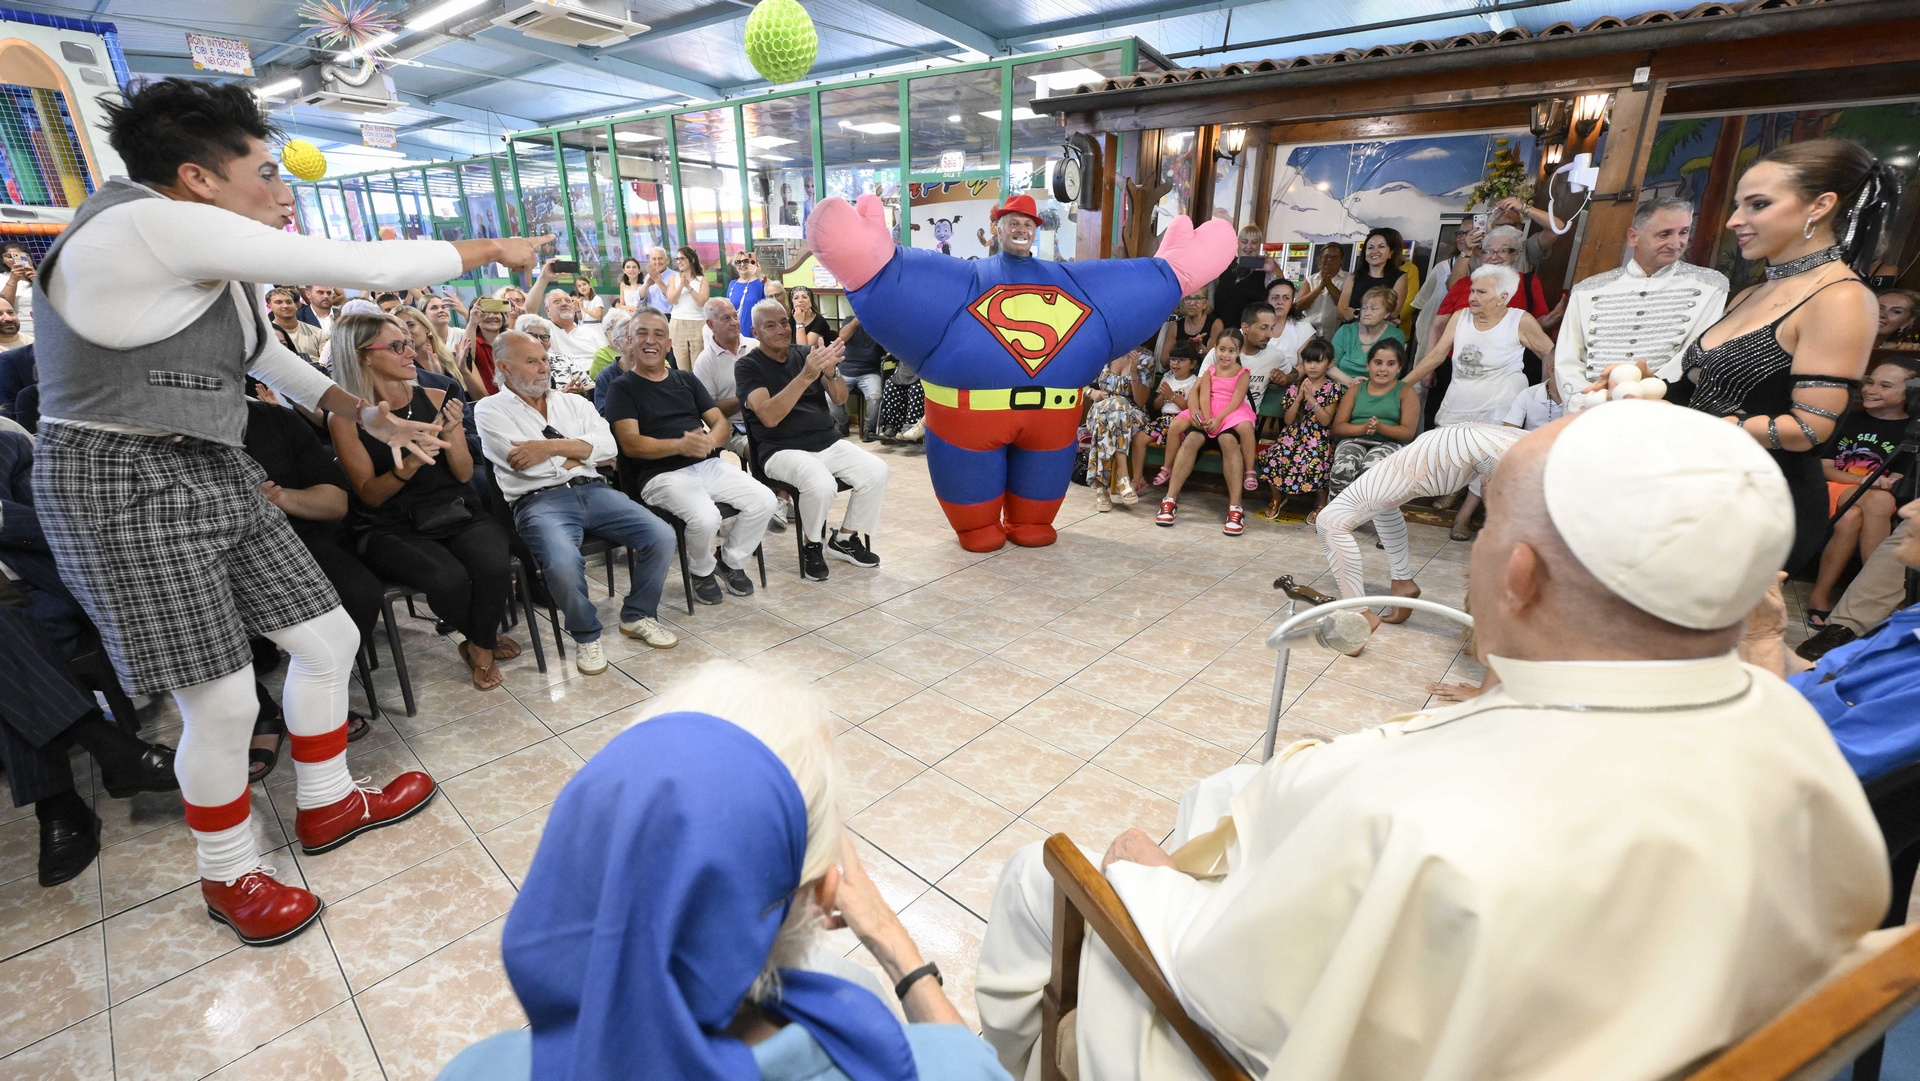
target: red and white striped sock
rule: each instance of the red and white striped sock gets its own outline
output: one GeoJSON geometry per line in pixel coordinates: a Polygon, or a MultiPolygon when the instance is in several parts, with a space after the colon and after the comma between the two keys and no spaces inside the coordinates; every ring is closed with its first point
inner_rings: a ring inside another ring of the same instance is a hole
{"type": "Polygon", "coordinates": [[[327,806],[346,798],[354,789],[354,781],[344,759],[348,740],[348,726],[344,721],[335,728],[318,736],[302,736],[289,733],[290,751],[297,777],[296,807],[301,810],[327,806]]]}
{"type": "Polygon", "coordinates": [[[243,791],[239,798],[225,805],[207,806],[185,803],[185,818],[195,840],[198,869],[200,878],[229,883],[252,870],[261,863],[256,836],[252,828],[249,792],[243,791]]]}

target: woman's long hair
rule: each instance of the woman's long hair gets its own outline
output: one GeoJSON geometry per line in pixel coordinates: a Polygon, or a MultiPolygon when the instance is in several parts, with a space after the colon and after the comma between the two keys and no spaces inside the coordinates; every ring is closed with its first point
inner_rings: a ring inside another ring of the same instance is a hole
{"type": "Polygon", "coordinates": [[[1893,223],[1901,193],[1901,178],[1897,169],[1875,158],[1863,145],[1848,139],[1824,138],[1791,143],[1777,148],[1755,161],[1779,163],[1790,173],[1799,196],[1810,201],[1829,191],[1838,197],[1831,223],[1836,241],[1843,249],[1845,262],[1864,278],[1870,275],[1882,240],[1893,223]]]}
{"type": "Polygon", "coordinates": [[[354,312],[335,316],[331,330],[330,346],[331,372],[336,383],[349,393],[365,402],[374,403],[377,399],[377,393],[365,369],[362,352],[378,338],[383,330],[390,327],[405,333],[405,328],[397,318],[384,313],[354,312]]]}
{"type": "Polygon", "coordinates": [[[705,272],[699,256],[691,246],[683,246],[678,249],[677,253],[687,260],[690,274],[694,277],[704,277],[705,272]]]}
{"type": "Polygon", "coordinates": [[[416,338],[423,330],[428,344],[425,349],[416,348],[416,366],[441,375],[452,375],[455,369],[453,358],[442,337],[429,319],[417,309],[407,305],[400,305],[391,314],[414,328],[416,338]]]}

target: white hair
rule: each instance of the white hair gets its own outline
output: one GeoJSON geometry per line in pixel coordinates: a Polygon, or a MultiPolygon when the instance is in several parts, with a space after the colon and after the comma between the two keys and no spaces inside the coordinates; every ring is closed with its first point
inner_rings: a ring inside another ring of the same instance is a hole
{"type": "Polygon", "coordinates": [[[703,313],[706,319],[711,319],[718,311],[717,305],[725,305],[728,310],[734,310],[731,300],[724,296],[714,296],[709,298],[703,306],[703,313]]]}
{"type": "Polygon", "coordinates": [[[757,330],[759,318],[763,311],[772,312],[777,312],[780,317],[784,319],[788,317],[788,312],[785,306],[780,301],[770,298],[764,298],[753,306],[750,312],[750,326],[757,330]]]}
{"type": "Polygon", "coordinates": [[[602,330],[610,335],[612,329],[630,318],[632,313],[621,307],[615,306],[608,309],[601,322],[602,330]]]}
{"type": "Polygon", "coordinates": [[[819,911],[810,887],[839,863],[842,825],[839,798],[845,771],[837,752],[826,700],[812,687],[784,674],[729,661],[710,661],[646,704],[635,724],[672,712],[699,712],[725,719],[754,735],[779,758],[795,781],[806,807],[807,835],[798,891],[763,967],[747,996],[754,1002],[766,1001],[778,992],[778,968],[798,966],[819,934],[819,911]]]}
{"type": "Polygon", "coordinates": [[[512,329],[523,334],[535,329],[543,329],[551,336],[553,329],[552,323],[542,316],[531,313],[527,313],[517,317],[512,329]]]}
{"type": "Polygon", "coordinates": [[[1520,274],[1510,266],[1485,264],[1472,271],[1471,278],[1475,281],[1487,280],[1492,286],[1496,294],[1504,298],[1511,298],[1519,286],[1520,274]]]}

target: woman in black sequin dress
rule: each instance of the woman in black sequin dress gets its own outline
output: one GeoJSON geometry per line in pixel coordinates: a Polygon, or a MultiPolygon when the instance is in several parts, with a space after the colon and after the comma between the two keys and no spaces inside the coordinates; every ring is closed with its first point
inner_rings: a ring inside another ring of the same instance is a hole
{"type": "Polygon", "coordinates": [[[1794,500],[1797,529],[1786,569],[1794,569],[1819,555],[1828,532],[1826,491],[1817,448],[1831,436],[1865,370],[1877,324],[1876,300],[1862,278],[1898,203],[1898,175],[1857,144],[1846,140],[1822,139],[1784,145],[1758,160],[1740,179],[1728,224],[1746,259],[1767,262],[1764,281],[1737,296],[1722,319],[1691,344],[1681,360],[1685,375],[1670,397],[1738,425],[1769,450],[1785,476],[1794,500]]]}

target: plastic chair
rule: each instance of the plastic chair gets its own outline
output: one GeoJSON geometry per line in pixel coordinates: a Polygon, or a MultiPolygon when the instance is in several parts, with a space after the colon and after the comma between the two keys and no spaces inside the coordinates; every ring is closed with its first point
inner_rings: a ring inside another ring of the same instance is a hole
{"type": "MultiPolygon", "coordinates": [[[[686,522],[670,512],[641,498],[634,460],[623,454],[617,458],[619,485],[624,493],[658,517],[673,529],[676,539],[676,550],[681,573],[687,611],[690,616],[694,613],[695,605],[690,569],[686,549],[686,522]]],[[[763,544],[756,547],[754,555],[758,566],[761,588],[766,588],[766,569],[763,544]]],[[[727,502],[715,501],[723,521],[737,516],[739,510],[727,502]]]]}
{"type": "MultiPolygon", "coordinates": [[[[797,516],[799,511],[799,490],[793,485],[767,477],[759,464],[757,449],[756,429],[761,426],[752,416],[751,409],[743,408],[746,424],[748,445],[747,464],[750,474],[754,479],[777,493],[786,495],[793,503],[797,516]]],[[[796,542],[796,554],[797,564],[804,578],[804,522],[796,522],[793,531],[796,542]]],[[[836,477],[837,490],[843,492],[851,490],[851,485],[836,477]]]]}
{"type": "MultiPolygon", "coordinates": [[[[394,583],[386,583],[382,601],[382,613],[397,680],[400,685],[407,716],[417,716],[417,709],[398,629],[394,601],[411,602],[412,597],[421,592],[410,587],[394,583]]],[[[514,583],[513,596],[525,609],[530,631],[529,637],[539,671],[546,672],[547,666],[537,627],[526,568],[518,557],[510,557],[509,570],[514,583]]],[[[369,702],[377,712],[378,705],[368,678],[367,689],[369,702]]]]}

